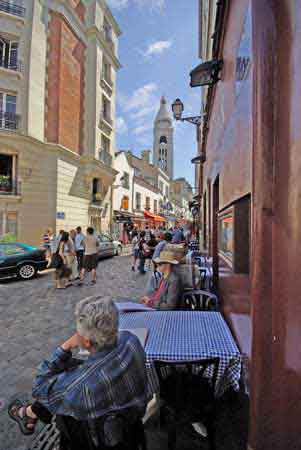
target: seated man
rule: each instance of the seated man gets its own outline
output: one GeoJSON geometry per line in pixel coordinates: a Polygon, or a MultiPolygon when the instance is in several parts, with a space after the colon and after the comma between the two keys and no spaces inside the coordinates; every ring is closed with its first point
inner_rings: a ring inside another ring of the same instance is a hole
{"type": "Polygon", "coordinates": [[[40,365],[37,376],[33,385],[33,397],[37,400],[29,404],[23,404],[18,400],[13,401],[8,408],[9,416],[18,423],[23,434],[32,434],[37,420],[49,423],[54,414],[71,416],[77,420],[95,419],[115,410],[121,412],[125,410],[136,420],[144,415],[147,403],[147,378],[145,366],[145,353],[137,337],[129,332],[124,331],[118,334],[119,314],[114,302],[108,298],[91,297],[80,301],[75,310],[77,332],[60,346],[55,351],[51,356],[40,365]],[[87,350],[91,353],[86,361],[73,360],[71,351],[79,347],[87,350]]]}
{"type": "Polygon", "coordinates": [[[158,267],[159,270],[162,275],[158,284],[158,287],[156,288],[146,296],[142,297],[141,301],[148,306],[158,309],[165,310],[171,310],[178,309],[181,305],[182,294],[183,292],[181,280],[179,276],[175,272],[173,268],[179,263],[174,257],[172,250],[163,250],[158,258],[155,258],[154,261],[158,267]]]}

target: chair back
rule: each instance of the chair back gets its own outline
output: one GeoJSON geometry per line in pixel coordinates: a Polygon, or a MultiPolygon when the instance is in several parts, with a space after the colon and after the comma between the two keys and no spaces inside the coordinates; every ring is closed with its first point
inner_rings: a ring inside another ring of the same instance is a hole
{"type": "Polygon", "coordinates": [[[102,417],[96,419],[85,421],[78,421],[71,417],[63,416],[56,416],[56,425],[61,434],[60,450],[146,450],[146,443],[143,425],[141,419],[137,419],[133,421],[130,420],[130,413],[116,413],[112,412],[102,417]]]}
{"type": "Polygon", "coordinates": [[[219,304],[218,297],[210,292],[203,290],[192,290],[187,292],[184,292],[183,297],[182,303],[185,310],[200,311],[218,311],[219,304]]]}
{"type": "Polygon", "coordinates": [[[160,397],[167,401],[170,406],[177,412],[189,409],[193,410],[194,408],[199,409],[202,404],[214,402],[214,394],[216,390],[216,385],[220,359],[216,357],[193,361],[173,362],[162,360],[154,361],[156,372],[159,380],[160,392],[160,397]]]}

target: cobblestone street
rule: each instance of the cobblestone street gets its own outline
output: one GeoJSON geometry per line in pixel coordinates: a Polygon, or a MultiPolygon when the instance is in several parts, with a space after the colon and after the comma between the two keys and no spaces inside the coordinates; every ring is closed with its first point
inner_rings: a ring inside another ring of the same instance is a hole
{"type": "Polygon", "coordinates": [[[85,285],[81,287],[73,287],[60,291],[55,290],[52,273],[46,272],[40,275],[37,279],[27,282],[11,281],[0,283],[0,348],[1,352],[0,369],[1,378],[0,395],[0,450],[22,450],[27,448],[31,438],[25,437],[20,433],[17,425],[8,418],[6,411],[8,399],[18,392],[30,393],[33,378],[38,364],[58,345],[74,331],[74,306],[81,299],[94,294],[110,295],[115,299],[122,297],[138,299],[143,291],[146,279],[138,274],[131,271],[130,258],[125,256],[103,260],[99,263],[97,284],[93,286],[85,285]]]}

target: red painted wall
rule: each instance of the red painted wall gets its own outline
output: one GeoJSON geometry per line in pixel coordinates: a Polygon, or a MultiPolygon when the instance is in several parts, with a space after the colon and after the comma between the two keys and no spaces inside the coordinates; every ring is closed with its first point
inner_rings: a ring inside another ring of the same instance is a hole
{"type": "MultiPolygon", "coordinates": [[[[225,35],[221,54],[224,64],[222,72],[222,79],[216,87],[210,120],[207,144],[207,160],[204,166],[204,185],[206,189],[206,197],[211,199],[211,204],[207,206],[207,228],[211,234],[211,251],[216,248],[215,239],[212,239],[215,229],[212,222],[213,218],[213,184],[217,176],[219,176],[219,211],[252,191],[252,85],[252,67],[249,72],[248,78],[239,85],[236,80],[236,59],[240,54],[240,48],[244,32],[249,36],[251,46],[252,36],[251,22],[249,27],[245,26],[249,4],[249,0],[232,0],[228,14],[225,35]]],[[[246,357],[246,366],[250,369],[251,345],[251,325],[250,276],[243,274],[236,274],[220,260],[219,275],[219,293],[222,303],[223,311],[242,351],[246,357]]],[[[251,52],[250,58],[254,57],[251,52]]]]}
{"type": "Polygon", "coordinates": [[[49,24],[48,45],[49,43],[48,62],[48,68],[47,97],[46,101],[47,107],[45,136],[48,141],[60,144],[77,153],[81,153],[83,146],[84,112],[85,46],[73,31],[70,26],[61,15],[53,13],[49,24]]]}

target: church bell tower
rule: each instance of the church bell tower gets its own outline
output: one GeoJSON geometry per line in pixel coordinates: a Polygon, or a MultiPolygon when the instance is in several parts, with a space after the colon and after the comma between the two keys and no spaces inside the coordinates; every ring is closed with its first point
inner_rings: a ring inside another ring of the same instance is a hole
{"type": "Polygon", "coordinates": [[[166,104],[167,104],[165,97],[161,97],[160,108],[155,119],[154,128],[154,137],[153,160],[154,165],[161,168],[172,180],[173,178],[174,153],[173,142],[173,121],[170,113],[168,112],[166,104]]]}

